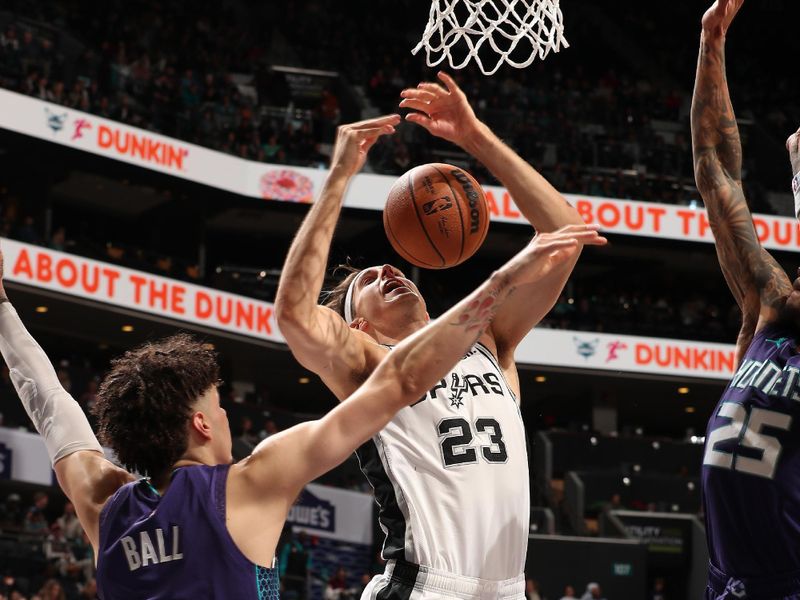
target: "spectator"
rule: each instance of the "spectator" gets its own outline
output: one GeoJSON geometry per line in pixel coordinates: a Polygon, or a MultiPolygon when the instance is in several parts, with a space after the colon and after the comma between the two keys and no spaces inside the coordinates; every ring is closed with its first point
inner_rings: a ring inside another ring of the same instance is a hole
{"type": "Polygon", "coordinates": [[[529,578],[526,582],[525,596],[526,600],[543,600],[539,592],[539,586],[537,581],[529,578]]]}
{"type": "Polygon", "coordinates": [[[577,600],[577,596],[575,594],[575,588],[571,585],[566,585],[564,590],[564,594],[560,600],[577,600]]]}
{"type": "Polygon", "coordinates": [[[67,600],[63,586],[57,579],[48,579],[38,593],[38,596],[43,600],[67,600]]]}
{"type": "Polygon", "coordinates": [[[25,516],[24,523],[24,530],[28,533],[44,536],[48,535],[49,529],[48,523],[44,513],[44,511],[49,502],[49,495],[42,491],[34,493],[34,504],[28,510],[25,516]]]}
{"type": "Polygon", "coordinates": [[[667,597],[665,593],[665,581],[663,577],[656,577],[653,583],[653,589],[651,593],[650,600],[667,600],[667,597]]]}
{"type": "Polygon", "coordinates": [[[43,551],[46,559],[55,566],[58,571],[62,576],[66,575],[68,568],[75,560],[68,542],[60,525],[56,522],[51,525],[50,532],[43,545],[43,551]]]}
{"type": "Polygon", "coordinates": [[[22,529],[23,525],[24,515],[21,505],[21,498],[18,493],[13,492],[8,494],[4,502],[0,506],[0,529],[13,531],[22,529]]]}
{"type": "Polygon", "coordinates": [[[324,600],[355,600],[356,596],[355,594],[356,590],[352,588],[348,588],[346,578],[346,572],[344,568],[340,566],[337,570],[335,575],[329,579],[324,591],[324,600]]]}
{"type": "Polygon", "coordinates": [[[274,419],[267,417],[264,422],[264,428],[259,434],[262,439],[266,439],[275,434],[279,431],[274,419]]]}
{"type": "Polygon", "coordinates": [[[70,542],[79,540],[83,533],[83,530],[77,517],[74,506],[71,502],[66,502],[63,513],[56,521],[66,539],[70,542]]]}
{"type": "Polygon", "coordinates": [[[599,584],[595,582],[592,582],[588,584],[585,592],[581,598],[581,600],[606,600],[602,595],[601,589],[599,584]]]}
{"type": "Polygon", "coordinates": [[[300,532],[289,541],[282,549],[279,560],[280,574],[284,589],[287,593],[287,597],[291,596],[303,600],[308,597],[308,580],[312,563],[312,559],[308,537],[304,532],[300,532]]]}

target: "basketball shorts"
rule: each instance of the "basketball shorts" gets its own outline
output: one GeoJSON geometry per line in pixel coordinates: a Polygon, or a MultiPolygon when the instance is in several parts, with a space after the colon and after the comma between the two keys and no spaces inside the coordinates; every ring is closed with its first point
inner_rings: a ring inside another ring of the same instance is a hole
{"type": "Polygon", "coordinates": [[[800,571],[787,576],[780,578],[739,579],[728,575],[709,563],[708,583],[705,595],[705,600],[800,600],[800,571]]]}
{"type": "Polygon", "coordinates": [[[471,600],[525,600],[525,580],[522,574],[515,578],[499,581],[493,581],[466,577],[402,561],[389,560],[383,574],[374,577],[364,590],[360,600],[443,600],[448,599],[471,600]]]}

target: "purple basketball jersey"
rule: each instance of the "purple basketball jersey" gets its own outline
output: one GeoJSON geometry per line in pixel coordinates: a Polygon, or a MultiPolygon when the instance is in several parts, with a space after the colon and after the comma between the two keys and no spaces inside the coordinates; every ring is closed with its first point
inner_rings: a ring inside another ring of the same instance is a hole
{"type": "Polygon", "coordinates": [[[793,580],[800,569],[800,453],[798,449],[798,422],[800,418],[800,359],[797,334],[783,327],[769,325],[756,334],[744,358],[717,405],[707,427],[702,474],[703,503],[706,517],[708,547],[712,565],[735,582],[744,581],[742,585],[793,580]]]}
{"type": "Polygon", "coordinates": [[[99,596],[104,600],[130,599],[167,600],[209,598],[234,598],[246,600],[278,600],[278,569],[260,567],[247,559],[236,546],[227,529],[225,517],[226,481],[230,465],[214,466],[188,466],[177,469],[165,494],[161,497],[144,479],[121,487],[106,504],[100,516],[100,543],[97,570],[99,596]]]}

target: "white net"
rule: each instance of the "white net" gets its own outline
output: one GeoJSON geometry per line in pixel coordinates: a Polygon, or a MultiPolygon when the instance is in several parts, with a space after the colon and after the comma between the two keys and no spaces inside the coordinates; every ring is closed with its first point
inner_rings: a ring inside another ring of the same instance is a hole
{"type": "Polygon", "coordinates": [[[473,58],[485,75],[492,75],[505,63],[517,68],[527,67],[538,57],[543,60],[550,51],[556,52],[569,45],[563,35],[562,15],[558,0],[433,0],[427,26],[422,38],[411,53],[416,54],[420,49],[425,48],[427,66],[435,67],[447,59],[451,68],[461,69],[473,58]],[[484,64],[484,57],[489,62],[488,66],[484,64]],[[488,49],[481,50],[488,43],[488,49]]]}

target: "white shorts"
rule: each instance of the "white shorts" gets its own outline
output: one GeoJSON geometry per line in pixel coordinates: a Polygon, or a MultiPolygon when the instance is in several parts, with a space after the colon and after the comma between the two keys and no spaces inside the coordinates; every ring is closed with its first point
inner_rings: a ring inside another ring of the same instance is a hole
{"type": "Polygon", "coordinates": [[[523,574],[511,579],[496,581],[467,577],[409,563],[389,560],[383,574],[375,576],[364,590],[360,600],[433,600],[448,599],[471,600],[525,600],[525,579],[523,574]]]}

